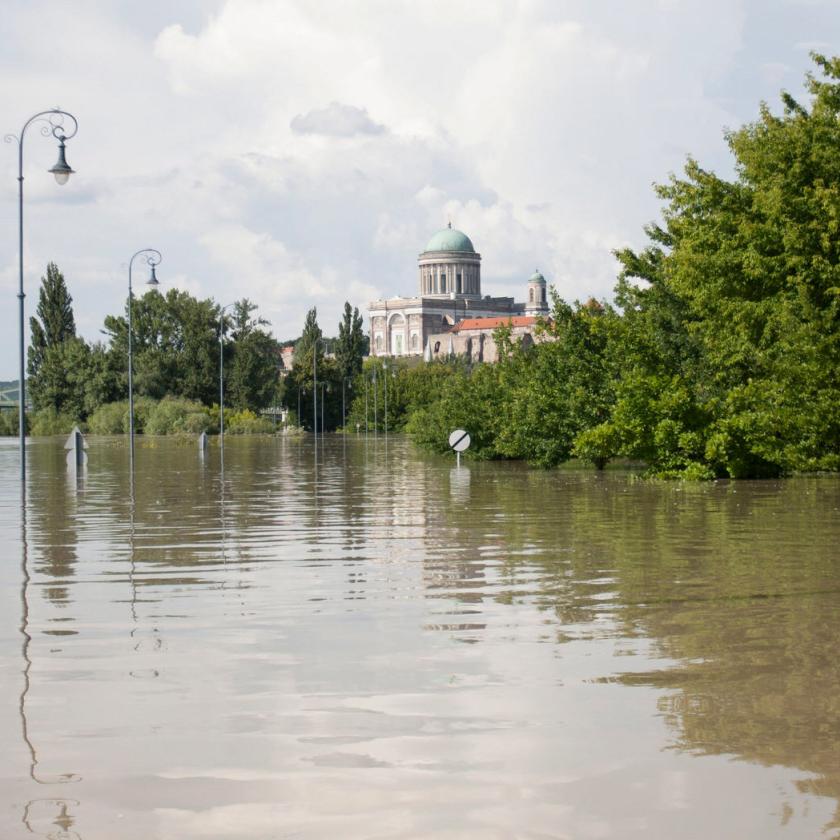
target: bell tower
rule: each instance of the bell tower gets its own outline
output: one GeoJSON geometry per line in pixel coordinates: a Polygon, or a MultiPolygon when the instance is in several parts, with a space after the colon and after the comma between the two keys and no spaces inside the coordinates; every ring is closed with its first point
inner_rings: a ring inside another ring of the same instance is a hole
{"type": "Polygon", "coordinates": [[[528,289],[525,307],[526,313],[533,315],[544,314],[548,312],[547,295],[547,285],[544,277],[537,269],[534,274],[528,279],[528,289]]]}

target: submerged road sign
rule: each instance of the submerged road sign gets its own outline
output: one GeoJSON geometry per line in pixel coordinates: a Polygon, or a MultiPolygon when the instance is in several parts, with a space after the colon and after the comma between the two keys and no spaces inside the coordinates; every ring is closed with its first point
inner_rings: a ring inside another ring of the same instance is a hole
{"type": "Polygon", "coordinates": [[[457,452],[465,451],[470,446],[471,440],[469,435],[464,429],[457,429],[450,434],[449,439],[449,444],[451,448],[457,452]]]}
{"type": "Polygon", "coordinates": [[[457,465],[460,466],[460,453],[469,448],[471,441],[469,434],[464,429],[457,429],[450,434],[448,442],[450,446],[456,453],[457,465]]]}

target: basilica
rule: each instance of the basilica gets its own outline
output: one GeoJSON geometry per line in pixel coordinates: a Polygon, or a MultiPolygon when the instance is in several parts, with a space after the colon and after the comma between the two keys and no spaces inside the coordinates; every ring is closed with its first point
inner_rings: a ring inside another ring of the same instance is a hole
{"type": "Polygon", "coordinates": [[[493,331],[503,324],[510,324],[513,334],[532,341],[537,320],[548,315],[546,280],[537,270],[527,281],[527,302],[520,303],[509,297],[481,296],[481,257],[466,234],[452,228],[451,224],[431,238],[418,259],[418,296],[375,300],[369,303],[370,335],[370,351],[372,356],[424,356],[427,361],[443,355],[464,354],[476,361],[495,361],[495,347],[492,340],[493,331]]]}

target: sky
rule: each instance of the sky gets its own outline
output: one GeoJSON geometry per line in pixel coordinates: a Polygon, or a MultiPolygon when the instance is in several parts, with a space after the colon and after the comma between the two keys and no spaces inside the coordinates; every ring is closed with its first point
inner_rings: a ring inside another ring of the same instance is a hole
{"type": "MultiPolygon", "coordinates": [[[[482,257],[482,291],[524,299],[527,278],[537,267],[565,300],[611,297],[617,270],[613,249],[645,245],[643,227],[661,212],[651,185],[681,171],[688,154],[725,177],[734,171],[723,133],[755,119],[762,100],[778,111],[781,89],[801,97],[812,50],[835,55],[840,43],[840,3],[833,0],[210,0],[0,0],[0,134],[15,133],[34,112],[59,105],[79,118],[79,133],[67,146],[67,160],[77,173],[61,188],[46,171],[56,162],[55,142],[30,129],[24,145],[25,206],[24,251],[27,317],[35,312],[39,280],[50,260],[59,264],[73,297],[77,329],[87,340],[100,340],[104,316],[124,310],[130,256],[140,248],[155,247],[164,255],[158,273],[162,291],[172,287],[225,304],[248,296],[280,340],[298,336],[307,310],[315,305],[323,331],[334,335],[345,299],[366,315],[368,301],[379,296],[413,295],[418,289],[416,260],[430,236],[448,223],[468,234],[482,257]]],[[[12,143],[0,145],[0,379],[16,379],[18,352],[17,154],[12,143]]],[[[145,266],[135,264],[135,288],[144,292],[145,266]]]]}

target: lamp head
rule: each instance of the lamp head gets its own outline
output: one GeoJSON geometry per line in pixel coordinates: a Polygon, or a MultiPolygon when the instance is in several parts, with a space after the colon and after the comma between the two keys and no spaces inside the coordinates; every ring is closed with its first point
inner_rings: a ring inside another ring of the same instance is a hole
{"type": "Polygon", "coordinates": [[[151,267],[151,272],[149,280],[147,281],[147,285],[152,286],[158,286],[159,282],[156,276],[156,270],[155,272],[156,264],[152,262],[151,267]]]}
{"type": "Polygon", "coordinates": [[[59,138],[59,152],[58,159],[55,165],[48,171],[54,175],[56,182],[60,185],[66,184],[70,176],[75,171],[67,164],[65,156],[65,144],[63,138],[59,138]]]}

